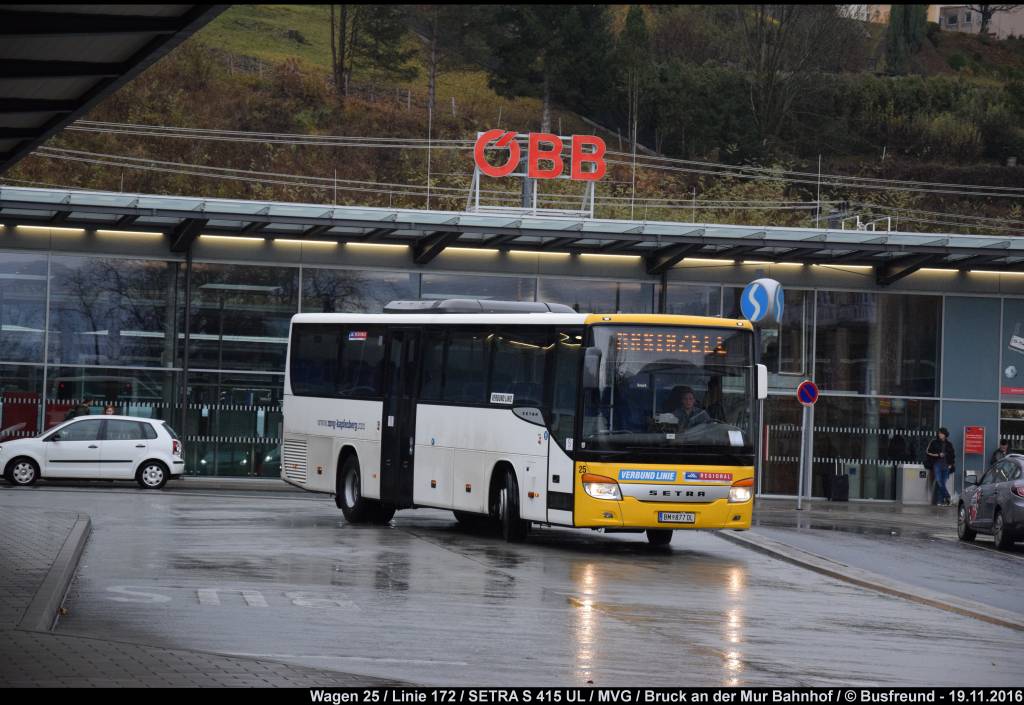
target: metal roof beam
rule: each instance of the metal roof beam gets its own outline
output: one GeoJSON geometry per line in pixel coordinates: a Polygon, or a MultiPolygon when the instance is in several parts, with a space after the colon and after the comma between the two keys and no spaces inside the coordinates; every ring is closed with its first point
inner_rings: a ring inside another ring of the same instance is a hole
{"type": "Polygon", "coordinates": [[[310,239],[318,237],[326,233],[333,228],[333,225],[328,224],[326,225],[319,225],[313,226],[301,233],[301,238],[306,239],[310,239]]]}
{"type": "Polygon", "coordinates": [[[172,34],[182,28],[181,18],[106,14],[66,13],[2,10],[0,14],[0,36],[27,36],[107,35],[131,33],[160,34],[172,34]]]}
{"type": "Polygon", "coordinates": [[[39,99],[23,98],[8,98],[0,103],[0,114],[11,114],[37,112],[54,112],[63,113],[72,112],[76,106],[75,102],[70,100],[39,99]]]}
{"type": "Polygon", "coordinates": [[[30,139],[38,137],[45,132],[45,127],[0,127],[0,139],[30,139]]]}
{"type": "Polygon", "coordinates": [[[606,253],[619,252],[628,250],[638,243],[644,240],[637,238],[639,239],[618,240],[604,245],[599,248],[600,253],[606,253]]]}
{"type": "Polygon", "coordinates": [[[422,238],[414,244],[412,250],[414,263],[421,265],[427,264],[439,255],[445,248],[454,243],[457,242],[461,233],[457,231],[439,231],[422,238]]]}
{"type": "Polygon", "coordinates": [[[0,64],[0,78],[20,78],[24,79],[37,78],[88,77],[117,77],[126,73],[131,68],[130,64],[115,62],[51,61],[45,60],[5,59],[0,64]]]}
{"type": "Polygon", "coordinates": [[[712,253],[715,258],[730,259],[734,259],[741,256],[755,251],[762,248],[764,244],[760,244],[756,245],[743,245],[737,246],[724,250],[712,253]]]}
{"type": "Polygon", "coordinates": [[[797,248],[780,253],[769,258],[776,262],[787,260],[800,260],[807,257],[809,255],[820,252],[822,248],[818,247],[805,247],[801,248],[797,248]]]}
{"type": "Polygon", "coordinates": [[[395,228],[376,228],[369,230],[359,242],[369,243],[376,242],[389,235],[395,232],[395,228]]]}
{"type": "Polygon", "coordinates": [[[483,240],[481,244],[484,247],[498,247],[513,241],[520,236],[517,234],[503,234],[501,235],[497,235],[483,240]]]}
{"type": "MultiPolygon", "coordinates": [[[[866,251],[859,249],[853,249],[844,254],[835,256],[820,262],[820,264],[836,264],[851,263],[865,261],[878,261],[872,256],[876,253],[873,251],[866,251]]],[[[849,247],[857,247],[854,245],[849,245],[849,247]]],[[[841,247],[847,247],[846,244],[841,247]]]]}
{"type": "Polygon", "coordinates": [[[170,232],[170,239],[171,243],[170,248],[171,252],[180,253],[187,252],[190,248],[192,244],[209,222],[207,219],[189,218],[184,220],[170,232]]]}
{"type": "Polygon", "coordinates": [[[140,215],[123,215],[116,220],[114,224],[115,228],[124,228],[128,227],[132,225],[139,219],[140,215]]]}
{"type": "Polygon", "coordinates": [[[647,273],[651,275],[659,275],[674,267],[688,255],[697,253],[702,249],[703,245],[699,243],[678,243],[658,249],[645,258],[647,273]]]}
{"type": "Polygon", "coordinates": [[[945,254],[914,254],[890,260],[876,267],[876,283],[881,286],[888,286],[916,272],[923,267],[936,263],[945,259],[945,254]]]}
{"type": "Polygon", "coordinates": [[[66,222],[71,214],[71,210],[62,210],[56,212],[54,216],[50,218],[49,225],[59,225],[66,222]]]}
{"type": "Polygon", "coordinates": [[[545,251],[559,248],[566,247],[583,238],[579,236],[575,236],[573,237],[557,237],[539,246],[539,250],[545,251]]]}
{"type": "Polygon", "coordinates": [[[956,267],[963,270],[979,266],[988,265],[996,260],[1005,259],[1007,255],[976,255],[947,263],[951,267],[956,267]]]}
{"type": "Polygon", "coordinates": [[[265,229],[270,223],[266,221],[253,221],[248,223],[238,231],[237,235],[250,235],[258,233],[265,229]]]}

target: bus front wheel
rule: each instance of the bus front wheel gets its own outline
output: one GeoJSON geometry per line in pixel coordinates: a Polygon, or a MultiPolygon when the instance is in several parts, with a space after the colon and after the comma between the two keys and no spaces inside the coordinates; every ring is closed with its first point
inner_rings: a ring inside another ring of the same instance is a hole
{"type": "Polygon", "coordinates": [[[336,495],[335,499],[337,506],[341,509],[346,520],[350,523],[362,523],[372,520],[374,508],[370,501],[362,496],[359,463],[355,455],[349,455],[344,461],[337,480],[336,495]]]}
{"type": "Polygon", "coordinates": [[[674,533],[672,530],[656,529],[648,529],[646,532],[649,544],[653,546],[667,546],[671,541],[674,533]]]}
{"type": "Polygon", "coordinates": [[[497,502],[497,516],[503,538],[509,542],[521,542],[525,540],[529,530],[529,522],[520,518],[518,485],[513,471],[509,470],[504,473],[504,480],[498,491],[497,502]]]}

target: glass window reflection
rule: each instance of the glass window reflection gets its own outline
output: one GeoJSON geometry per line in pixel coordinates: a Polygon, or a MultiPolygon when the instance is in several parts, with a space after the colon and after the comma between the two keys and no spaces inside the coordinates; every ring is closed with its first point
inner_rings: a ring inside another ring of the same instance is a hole
{"type": "Polygon", "coordinates": [[[540,278],[538,300],[550,303],[559,303],[567,305],[582,313],[652,313],[654,309],[654,292],[655,288],[653,283],[588,280],[569,278],[558,279],[540,278]]]}
{"type": "Polygon", "coordinates": [[[116,414],[140,417],[162,419],[172,423],[176,422],[179,407],[177,379],[180,373],[167,371],[116,368],[78,367],[60,367],[52,366],[48,368],[45,429],[65,420],[67,413],[79,403],[86,402],[91,414],[101,414],[106,405],[113,405],[116,414]]]}
{"type": "Polygon", "coordinates": [[[42,362],[44,338],[47,274],[46,255],[1,252],[0,257],[0,360],[19,362],[42,362]]]}
{"type": "Polygon", "coordinates": [[[0,365],[0,442],[6,439],[36,436],[40,431],[38,424],[40,403],[42,392],[43,367],[28,365],[0,365]]]}
{"type": "Polygon", "coordinates": [[[850,498],[896,499],[899,468],[903,463],[920,463],[924,457],[926,448],[938,425],[938,402],[934,400],[869,397],[822,396],[814,408],[814,456],[812,488],[814,496],[824,496],[827,484],[839,471],[850,475],[850,498]]]}
{"type": "Polygon", "coordinates": [[[285,360],[290,319],[297,311],[298,270],[294,268],[261,266],[196,263],[193,267],[190,354],[190,368],[283,371],[285,360]]]}
{"type": "Polygon", "coordinates": [[[816,380],[823,389],[856,392],[873,395],[879,394],[932,397],[937,395],[940,351],[942,298],[938,296],[819,291],[817,303],[816,380]]]}
{"type": "Polygon", "coordinates": [[[51,266],[51,290],[49,356],[52,363],[105,365],[116,364],[136,366],[168,367],[174,364],[174,348],[178,327],[175,300],[179,264],[174,262],[73,256],[53,256],[51,266]]]}
{"type": "Polygon", "coordinates": [[[302,311],[308,313],[325,312],[381,313],[385,304],[395,300],[414,300],[419,298],[418,273],[364,271],[349,269],[324,269],[304,267],[303,273],[302,311]]]}
{"type": "Polygon", "coordinates": [[[189,404],[194,410],[190,411],[185,429],[186,465],[188,474],[228,476],[277,477],[280,471],[280,455],[279,450],[282,422],[281,407],[284,375],[261,374],[197,372],[189,374],[189,404]]]}
{"type": "Polygon", "coordinates": [[[446,274],[426,274],[422,274],[422,290],[420,299],[474,298],[513,301],[535,301],[536,281],[533,277],[514,277],[446,274]]]}
{"type": "Polygon", "coordinates": [[[667,288],[664,313],[680,315],[715,316],[721,316],[721,287],[717,285],[689,284],[670,283],[667,288]]]}

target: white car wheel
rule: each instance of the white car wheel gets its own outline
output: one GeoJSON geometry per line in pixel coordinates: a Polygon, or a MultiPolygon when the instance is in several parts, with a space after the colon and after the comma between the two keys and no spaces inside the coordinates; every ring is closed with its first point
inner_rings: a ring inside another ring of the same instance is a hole
{"type": "Polygon", "coordinates": [[[166,468],[162,463],[154,462],[146,462],[139,470],[137,474],[137,481],[144,489],[160,489],[166,484],[168,476],[168,472],[166,468]]]}
{"type": "Polygon", "coordinates": [[[34,484],[38,478],[39,474],[38,467],[35,462],[28,458],[19,458],[14,460],[8,468],[8,475],[12,483],[18,486],[28,486],[34,484]]]}

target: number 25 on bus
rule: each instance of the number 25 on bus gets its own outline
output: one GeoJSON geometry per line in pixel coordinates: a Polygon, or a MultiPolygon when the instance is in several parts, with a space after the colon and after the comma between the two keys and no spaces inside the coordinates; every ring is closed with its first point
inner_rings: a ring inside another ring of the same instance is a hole
{"type": "Polygon", "coordinates": [[[468,525],[497,524],[508,541],[522,541],[533,524],[645,533],[652,544],[667,544],[677,529],[749,529],[753,502],[756,400],[767,395],[765,367],[755,364],[754,332],[750,321],[673,315],[580,314],[563,305],[454,299],[443,301],[391,302],[381,314],[300,314],[292,317],[285,388],[281,479],[310,491],[333,494],[347,521],[387,523],[400,508],[431,507],[453,511],[457,520],[468,525]]]}

